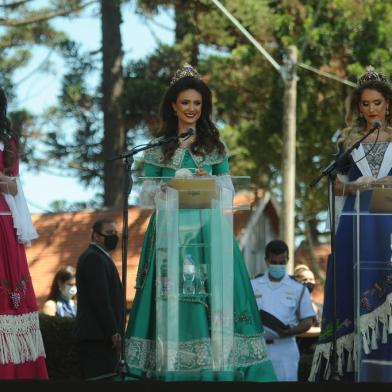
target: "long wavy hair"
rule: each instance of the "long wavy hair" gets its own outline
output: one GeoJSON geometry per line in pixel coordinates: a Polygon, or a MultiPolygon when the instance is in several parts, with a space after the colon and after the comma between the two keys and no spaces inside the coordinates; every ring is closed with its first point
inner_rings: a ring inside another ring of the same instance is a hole
{"type": "Polygon", "coordinates": [[[53,279],[50,290],[47,300],[52,300],[56,302],[62,298],[61,296],[60,285],[61,284],[75,277],[76,273],[76,271],[74,267],[70,265],[66,265],[68,266],[63,266],[58,270],[53,279]]]}
{"type": "Polygon", "coordinates": [[[347,128],[343,129],[341,139],[341,143],[343,143],[344,149],[352,145],[364,135],[364,130],[366,130],[366,120],[360,116],[359,106],[364,89],[374,90],[380,93],[389,104],[389,112],[385,119],[386,125],[386,130],[390,136],[390,140],[392,140],[392,130],[391,126],[392,122],[392,87],[388,84],[375,79],[362,84],[353,90],[347,101],[347,109],[346,120],[347,128]]]}
{"type": "MultiPolygon", "coordinates": [[[[219,154],[223,154],[225,149],[224,145],[220,139],[219,131],[212,120],[212,93],[208,86],[200,79],[192,77],[185,77],[180,79],[175,83],[169,87],[164,96],[160,108],[161,126],[157,136],[166,137],[177,136],[178,132],[178,119],[175,113],[172,105],[177,99],[180,93],[186,90],[191,89],[195,90],[201,94],[202,98],[202,108],[201,115],[196,124],[196,137],[190,148],[193,154],[204,156],[216,150],[219,154]]],[[[176,141],[162,146],[164,158],[166,162],[170,160],[179,145],[178,141],[176,141]]]]}
{"type": "Polygon", "coordinates": [[[17,134],[11,129],[11,124],[7,116],[7,99],[4,90],[0,87],[0,140],[4,145],[4,168],[5,174],[9,173],[12,167],[18,159],[19,153],[19,138],[17,134]]]}

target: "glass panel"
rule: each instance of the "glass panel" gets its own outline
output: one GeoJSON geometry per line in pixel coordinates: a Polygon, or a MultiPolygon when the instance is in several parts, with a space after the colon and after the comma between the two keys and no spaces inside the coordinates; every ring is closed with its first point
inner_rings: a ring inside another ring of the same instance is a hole
{"type": "Polygon", "coordinates": [[[156,350],[157,354],[156,359],[156,367],[157,373],[176,370],[177,355],[179,351],[179,340],[180,336],[179,331],[179,281],[178,226],[178,193],[173,189],[169,187],[165,187],[155,195],[156,211],[156,300],[156,318],[157,322],[156,331],[156,350]]]}
{"type": "Polygon", "coordinates": [[[387,344],[391,342],[392,326],[391,310],[392,282],[392,187],[388,185],[373,184],[367,189],[357,191],[354,212],[351,218],[348,213],[343,213],[343,219],[352,219],[352,225],[354,264],[354,320],[355,334],[356,378],[357,382],[392,382],[392,358],[387,344]]]}
{"type": "Polygon", "coordinates": [[[219,260],[222,262],[211,262],[211,317],[212,323],[211,328],[212,362],[214,371],[234,371],[233,355],[234,351],[234,332],[233,287],[234,283],[233,268],[233,216],[230,212],[229,208],[232,197],[231,193],[228,189],[222,188],[218,199],[214,201],[214,207],[211,211],[211,261],[219,260]]]}
{"type": "MultiPolygon", "coordinates": [[[[155,206],[156,210],[156,338],[157,345],[156,366],[158,378],[170,380],[170,374],[175,372],[175,378],[194,379],[199,380],[203,378],[200,372],[210,372],[228,373],[229,379],[235,379],[234,371],[235,349],[233,291],[234,281],[233,250],[233,204],[233,191],[227,186],[223,186],[215,177],[190,179],[178,181],[172,179],[144,177],[142,186],[148,193],[148,197],[140,197],[145,206],[155,206]]],[[[238,203],[238,209],[248,208],[249,198],[238,203]]],[[[244,192],[245,177],[241,177],[239,182],[244,192]]]]}

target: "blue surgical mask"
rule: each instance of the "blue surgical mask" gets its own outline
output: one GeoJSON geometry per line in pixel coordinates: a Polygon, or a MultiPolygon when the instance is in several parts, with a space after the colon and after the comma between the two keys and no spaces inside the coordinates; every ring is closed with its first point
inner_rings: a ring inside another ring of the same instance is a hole
{"type": "Polygon", "coordinates": [[[268,271],[271,276],[276,279],[282,279],[286,272],[286,265],[280,265],[270,264],[268,267],[268,271]]]}

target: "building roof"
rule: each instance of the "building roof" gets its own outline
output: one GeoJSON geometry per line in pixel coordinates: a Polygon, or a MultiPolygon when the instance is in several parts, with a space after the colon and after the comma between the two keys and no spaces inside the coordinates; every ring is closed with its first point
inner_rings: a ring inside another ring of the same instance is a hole
{"type": "MultiPolygon", "coordinates": [[[[82,210],[84,211],[35,214],[31,215],[39,236],[38,240],[34,240],[31,247],[26,248],[27,258],[38,305],[40,309],[45,301],[54,275],[60,266],[68,264],[76,266],[78,257],[86,248],[90,242],[91,228],[96,220],[102,218],[112,218],[117,224],[120,235],[122,231],[123,214],[122,210],[82,210]]],[[[128,227],[127,276],[127,303],[132,302],[134,295],[134,286],[144,234],[147,228],[151,211],[133,206],[128,208],[128,227]]],[[[249,203],[250,209],[236,211],[234,215],[234,232],[237,239],[243,234],[258,199],[263,197],[263,193],[238,194],[240,204],[249,203]]],[[[122,261],[121,246],[119,245],[112,255],[122,279],[122,261]]],[[[266,205],[266,212],[271,215],[271,219],[277,220],[273,205],[266,205]]]]}

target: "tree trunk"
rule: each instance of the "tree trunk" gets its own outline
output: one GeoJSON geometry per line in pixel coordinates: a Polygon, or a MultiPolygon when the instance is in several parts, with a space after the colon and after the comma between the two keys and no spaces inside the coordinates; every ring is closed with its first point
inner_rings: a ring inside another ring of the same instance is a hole
{"type": "Polygon", "coordinates": [[[289,253],[288,272],[292,275],[294,268],[295,234],[295,188],[296,148],[296,112],[297,90],[297,76],[296,72],[297,48],[293,46],[289,48],[290,52],[286,62],[282,69],[282,74],[285,86],[284,99],[284,108],[285,110],[283,124],[283,143],[282,166],[283,179],[282,190],[283,196],[280,220],[280,238],[285,241],[289,248],[289,253]]]}
{"type": "Polygon", "coordinates": [[[104,184],[104,207],[121,207],[123,198],[123,164],[121,160],[111,161],[106,161],[111,157],[118,155],[125,150],[125,130],[121,105],[121,99],[123,92],[123,77],[122,62],[123,56],[120,26],[122,22],[121,13],[121,0],[101,0],[102,40],[102,59],[103,63],[102,84],[102,107],[104,118],[104,129],[103,148],[104,170],[103,176],[104,184]]]}

